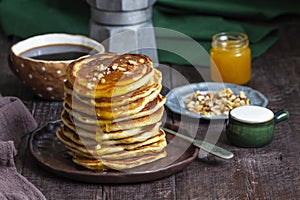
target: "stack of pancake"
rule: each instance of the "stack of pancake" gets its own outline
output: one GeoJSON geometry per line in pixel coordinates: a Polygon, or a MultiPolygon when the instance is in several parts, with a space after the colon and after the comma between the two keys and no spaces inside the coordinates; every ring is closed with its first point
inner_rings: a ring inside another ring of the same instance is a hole
{"type": "Polygon", "coordinates": [[[106,53],[86,57],[75,61],[71,63],[67,71],[67,80],[65,83],[65,91],[64,108],[62,114],[62,120],[64,124],[57,132],[56,134],[59,139],[66,147],[74,162],[85,167],[96,171],[106,169],[125,170],[140,166],[157,160],[166,156],[165,146],[167,145],[164,130],[160,129],[161,121],[164,110],[165,97],[160,95],[161,87],[161,72],[153,68],[151,60],[147,56],[139,54],[130,54],[118,55],[114,53],[106,53]]]}

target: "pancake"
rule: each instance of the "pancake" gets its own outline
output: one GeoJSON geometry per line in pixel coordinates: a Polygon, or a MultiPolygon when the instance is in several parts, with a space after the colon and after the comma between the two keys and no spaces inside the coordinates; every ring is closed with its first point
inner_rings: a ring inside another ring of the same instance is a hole
{"type": "MultiPolygon", "coordinates": [[[[160,121],[162,117],[164,112],[164,108],[162,107],[156,111],[148,115],[141,117],[122,121],[114,122],[103,122],[102,120],[94,121],[92,121],[96,119],[88,118],[88,116],[80,116],[71,115],[76,113],[69,114],[69,117],[76,126],[82,129],[89,130],[99,130],[99,126],[103,133],[104,132],[111,132],[129,129],[146,126],[149,125],[154,124],[160,121]]],[[[63,110],[64,113],[67,110],[63,110]]]]}
{"type": "Polygon", "coordinates": [[[76,150],[85,154],[93,155],[98,158],[98,157],[102,157],[107,154],[109,154],[115,157],[124,158],[130,157],[134,155],[136,156],[147,153],[161,151],[166,145],[165,137],[165,133],[161,130],[155,135],[147,140],[146,141],[129,144],[109,145],[98,144],[95,146],[85,146],[77,144],[72,141],[65,136],[61,128],[56,132],[56,135],[61,142],[72,149],[76,149],[76,150]],[[117,155],[116,155],[112,153],[116,153],[117,151],[117,155]]]}
{"type": "Polygon", "coordinates": [[[101,160],[93,159],[88,158],[76,155],[71,155],[73,156],[72,160],[73,162],[86,168],[91,170],[96,171],[102,172],[102,171],[107,168],[103,165],[103,164],[101,160]]]}
{"type": "Polygon", "coordinates": [[[162,87],[161,82],[161,72],[156,69],[154,69],[154,75],[147,84],[133,91],[131,91],[123,95],[114,97],[112,98],[89,98],[82,96],[74,91],[73,91],[71,83],[67,81],[64,83],[64,87],[66,95],[68,95],[72,96],[78,100],[79,101],[85,104],[100,108],[105,107],[116,107],[128,104],[137,100],[141,98],[145,98],[146,97],[154,91],[161,91],[162,87]]]}
{"type": "Polygon", "coordinates": [[[111,53],[107,53],[105,54],[100,54],[77,60],[71,63],[67,71],[68,76],[67,77],[68,81],[73,85],[73,90],[83,96],[95,98],[108,97],[109,98],[122,95],[134,90],[146,84],[154,74],[154,72],[151,60],[147,56],[140,54],[129,54],[119,55],[111,53]]]}
{"type": "Polygon", "coordinates": [[[108,133],[97,133],[96,135],[96,139],[97,141],[102,140],[110,140],[110,141],[114,140],[125,139],[131,137],[135,137],[139,134],[144,132],[148,132],[152,130],[158,130],[159,126],[160,128],[161,123],[159,120],[157,123],[151,124],[147,126],[137,127],[136,127],[132,129],[125,129],[118,131],[112,131],[108,133]]]}
{"type": "Polygon", "coordinates": [[[124,106],[131,110],[127,110],[124,108],[115,109],[109,110],[97,109],[97,108],[93,110],[92,105],[86,108],[82,105],[80,108],[74,105],[74,103],[72,108],[68,102],[70,100],[66,100],[63,104],[65,110],[71,115],[77,119],[81,122],[91,124],[95,124],[98,120],[100,125],[112,123],[127,120],[138,118],[148,115],[150,115],[158,110],[164,106],[166,99],[165,97],[158,94],[156,94],[154,99],[146,104],[147,105],[142,105],[138,106],[133,103],[128,106],[124,106]],[[102,116],[105,115],[105,117],[102,116]]]}
{"type": "Polygon", "coordinates": [[[99,140],[99,137],[101,137],[101,140],[116,140],[131,137],[139,134],[140,133],[145,132],[149,130],[154,128],[158,128],[161,124],[161,122],[160,121],[156,123],[146,126],[133,128],[133,129],[115,131],[107,132],[102,132],[104,131],[100,127],[95,126],[90,129],[84,129],[78,126],[75,126],[73,122],[71,122],[68,114],[64,112],[63,111],[62,120],[63,122],[68,128],[82,137],[94,140],[99,140]]]}
{"type": "Polygon", "coordinates": [[[150,144],[150,145],[138,147],[134,149],[124,150],[123,151],[109,154],[100,155],[99,158],[104,159],[113,159],[113,160],[117,159],[121,159],[130,158],[132,157],[144,155],[155,152],[159,152],[163,150],[167,145],[165,138],[165,135],[163,135],[159,141],[155,143],[150,144]]]}
{"type": "MultiPolygon", "coordinates": [[[[129,144],[133,143],[142,142],[147,140],[156,135],[160,127],[161,123],[159,123],[152,127],[152,129],[147,129],[149,130],[139,132],[139,134],[128,137],[123,138],[121,139],[117,139],[103,140],[103,138],[108,134],[102,134],[96,135],[96,140],[99,141],[97,142],[102,141],[103,144],[110,145],[125,144],[129,144]]],[[[111,132],[110,135],[112,135],[111,132]]]]}
{"type": "Polygon", "coordinates": [[[85,137],[79,135],[75,132],[69,128],[65,125],[63,126],[62,126],[61,130],[64,136],[70,140],[71,141],[79,145],[91,146],[95,146],[99,143],[93,138],[93,139],[85,137]],[[83,143],[82,141],[84,141],[84,145],[83,143]]]}
{"type": "MultiPolygon", "coordinates": [[[[101,78],[106,78],[105,84],[97,85],[97,89],[109,87],[113,85],[117,87],[130,84],[136,82],[144,76],[149,74],[149,69],[151,72],[153,68],[152,63],[149,57],[141,54],[127,54],[119,55],[115,53],[102,53],[98,54],[81,59],[72,62],[68,69],[68,79],[74,86],[75,78],[80,83],[85,83],[95,81],[93,78],[97,75],[102,74],[101,78]],[[125,76],[123,76],[125,72],[125,76]]],[[[99,82],[99,77],[96,77],[98,80],[99,82]]]]}
{"type": "Polygon", "coordinates": [[[67,110],[71,110],[75,111],[89,115],[96,115],[98,119],[113,120],[120,119],[117,121],[122,121],[124,117],[133,116],[133,115],[138,113],[143,110],[147,106],[152,106],[150,107],[156,106],[153,104],[158,104],[162,105],[160,107],[165,103],[165,99],[163,96],[159,95],[160,91],[159,90],[155,90],[145,98],[141,98],[133,102],[127,102],[129,103],[121,106],[115,107],[96,108],[92,105],[85,104],[76,99],[77,98],[73,99],[70,95],[66,95],[64,103],[68,106],[64,105],[67,110]],[[146,105],[150,103],[152,101],[151,105],[146,105]]]}
{"type": "Polygon", "coordinates": [[[139,166],[142,165],[153,162],[162,158],[166,156],[166,151],[163,150],[163,151],[156,153],[149,154],[138,157],[128,158],[129,159],[114,160],[110,160],[104,159],[100,160],[96,159],[93,160],[78,156],[73,157],[73,162],[86,168],[96,171],[101,171],[104,169],[124,170],[134,168],[139,166]]]}
{"type": "Polygon", "coordinates": [[[73,156],[78,156],[83,157],[89,159],[93,159],[91,160],[98,159],[95,157],[98,157],[93,155],[89,153],[80,152],[82,151],[76,149],[69,146],[65,146],[67,150],[67,152],[70,156],[75,157],[73,156]]]}
{"type": "MultiPolygon", "coordinates": [[[[124,105],[128,105],[131,102],[137,101],[138,99],[147,97],[149,95],[155,91],[161,91],[162,87],[162,85],[158,84],[151,84],[153,85],[149,85],[143,86],[137,90],[128,93],[114,98],[102,98],[94,99],[80,96],[80,95],[75,92],[73,92],[72,88],[68,88],[71,86],[65,86],[66,96],[69,98],[73,97],[81,103],[83,104],[90,105],[96,108],[107,108],[116,107],[124,105]]],[[[67,81],[65,84],[69,84],[67,81]]]]}
{"type": "Polygon", "coordinates": [[[121,133],[108,133],[94,134],[94,138],[93,139],[86,137],[81,136],[66,126],[63,126],[61,131],[63,132],[63,135],[73,142],[79,145],[94,146],[95,146],[100,142],[105,145],[106,145],[129,144],[138,142],[142,142],[152,137],[157,134],[158,131],[161,124],[162,123],[158,123],[158,124],[149,127],[148,129],[144,128],[138,131],[134,131],[132,132],[137,134],[136,135],[132,135],[132,133],[127,135],[123,133],[124,134],[123,138],[120,138],[120,134],[123,134],[121,133]],[[109,135],[115,135],[118,134],[119,139],[106,139],[113,137],[109,135]]]}
{"type": "Polygon", "coordinates": [[[162,158],[166,157],[167,154],[165,150],[162,151],[157,153],[155,153],[149,154],[138,157],[131,158],[127,159],[115,160],[110,160],[102,159],[102,164],[107,167],[111,169],[117,170],[121,170],[130,169],[139,166],[149,163],[153,162],[162,158]]]}

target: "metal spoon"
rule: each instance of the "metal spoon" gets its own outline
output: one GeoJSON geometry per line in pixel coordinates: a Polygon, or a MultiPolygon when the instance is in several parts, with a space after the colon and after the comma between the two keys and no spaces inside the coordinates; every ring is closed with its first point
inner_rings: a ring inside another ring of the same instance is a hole
{"type": "Polygon", "coordinates": [[[163,128],[165,131],[171,134],[179,137],[187,141],[192,143],[195,146],[209,153],[221,158],[225,159],[229,159],[233,158],[234,154],[231,152],[222,148],[207,142],[199,140],[196,140],[187,136],[186,136],[181,133],[179,133],[167,128],[163,128]]]}

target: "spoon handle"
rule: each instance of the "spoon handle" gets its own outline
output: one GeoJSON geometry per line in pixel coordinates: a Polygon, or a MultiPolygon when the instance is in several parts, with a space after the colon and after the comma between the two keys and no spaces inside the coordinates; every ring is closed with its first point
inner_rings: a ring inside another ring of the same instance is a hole
{"type": "Polygon", "coordinates": [[[207,142],[199,140],[194,140],[196,139],[191,138],[180,133],[174,131],[167,128],[163,128],[165,131],[171,134],[179,137],[187,141],[192,143],[195,146],[209,153],[221,158],[225,159],[229,159],[233,158],[234,154],[231,152],[222,148],[207,142]]]}

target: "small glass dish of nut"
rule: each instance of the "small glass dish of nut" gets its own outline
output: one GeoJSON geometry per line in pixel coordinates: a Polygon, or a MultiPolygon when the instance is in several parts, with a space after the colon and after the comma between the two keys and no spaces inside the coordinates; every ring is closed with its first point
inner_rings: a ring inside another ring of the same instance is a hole
{"type": "Polygon", "coordinates": [[[178,114],[184,115],[195,118],[212,119],[228,119],[228,115],[230,110],[237,107],[247,105],[254,105],[259,106],[266,107],[268,103],[268,99],[264,95],[258,91],[249,87],[232,84],[225,83],[207,82],[203,82],[199,83],[195,83],[182,86],[173,89],[166,95],[167,99],[166,104],[170,110],[178,114]]]}

